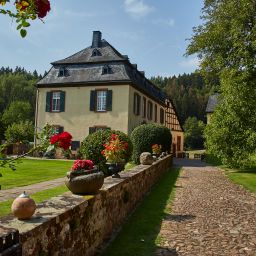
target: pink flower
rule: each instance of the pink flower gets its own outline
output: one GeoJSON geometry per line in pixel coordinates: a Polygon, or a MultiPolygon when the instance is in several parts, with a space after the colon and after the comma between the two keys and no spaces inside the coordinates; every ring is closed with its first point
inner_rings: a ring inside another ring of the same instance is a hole
{"type": "Polygon", "coordinates": [[[76,160],[71,168],[71,171],[80,170],[89,170],[93,169],[94,165],[93,161],[89,160],[76,160]]]}

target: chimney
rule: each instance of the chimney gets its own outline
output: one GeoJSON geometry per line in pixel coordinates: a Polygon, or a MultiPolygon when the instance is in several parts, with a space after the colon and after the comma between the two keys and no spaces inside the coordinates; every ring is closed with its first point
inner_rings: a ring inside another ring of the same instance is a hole
{"type": "Polygon", "coordinates": [[[101,47],[101,37],[102,35],[100,31],[93,31],[92,46],[90,47],[94,48],[98,48],[101,47]]]}

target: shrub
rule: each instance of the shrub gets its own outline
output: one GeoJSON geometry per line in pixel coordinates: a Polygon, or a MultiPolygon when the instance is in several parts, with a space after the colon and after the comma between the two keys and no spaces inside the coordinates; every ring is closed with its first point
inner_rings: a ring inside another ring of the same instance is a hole
{"type": "Polygon", "coordinates": [[[7,139],[8,143],[23,143],[25,144],[31,141],[33,141],[34,137],[34,127],[32,122],[28,121],[22,121],[18,123],[14,123],[8,127],[5,133],[6,141],[7,139]]]}
{"type": "Polygon", "coordinates": [[[122,141],[127,142],[129,146],[125,154],[125,160],[128,162],[131,156],[133,147],[130,139],[126,134],[120,131],[110,130],[99,130],[94,133],[90,134],[86,137],[82,143],[80,150],[80,152],[83,156],[84,158],[91,159],[99,168],[102,171],[107,175],[109,174],[108,169],[106,165],[106,161],[105,157],[101,153],[104,149],[103,143],[104,144],[111,139],[111,134],[117,134],[121,140],[122,141]]]}
{"type": "Polygon", "coordinates": [[[133,151],[132,159],[135,163],[139,164],[139,158],[141,153],[146,152],[151,152],[152,150],[152,145],[157,144],[162,146],[162,151],[170,151],[172,140],[172,136],[170,130],[166,127],[162,125],[156,124],[144,124],[139,126],[134,129],[131,135],[131,140],[134,146],[133,151]]]}

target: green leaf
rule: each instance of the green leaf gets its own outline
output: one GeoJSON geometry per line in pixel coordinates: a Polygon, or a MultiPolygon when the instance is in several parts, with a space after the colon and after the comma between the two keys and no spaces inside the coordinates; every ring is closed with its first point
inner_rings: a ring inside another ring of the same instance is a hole
{"type": "Polygon", "coordinates": [[[27,33],[27,31],[23,29],[21,29],[20,32],[20,34],[22,38],[26,37],[27,33]]]}
{"type": "Polygon", "coordinates": [[[0,13],[5,14],[7,14],[7,11],[6,11],[2,9],[1,8],[0,13]]]}
{"type": "Polygon", "coordinates": [[[31,25],[29,23],[24,20],[22,22],[22,26],[25,27],[29,27],[31,25]]]}
{"type": "Polygon", "coordinates": [[[17,27],[17,30],[21,29],[22,25],[23,24],[19,24],[17,27]]]}

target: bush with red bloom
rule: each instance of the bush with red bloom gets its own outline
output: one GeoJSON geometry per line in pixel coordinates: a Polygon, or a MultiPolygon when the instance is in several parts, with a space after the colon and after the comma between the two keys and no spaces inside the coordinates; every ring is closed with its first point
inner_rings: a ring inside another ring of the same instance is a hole
{"type": "Polygon", "coordinates": [[[63,133],[53,135],[50,139],[50,144],[56,147],[59,147],[66,151],[71,145],[72,135],[70,133],[66,132],[61,132],[63,133]]]}
{"type": "Polygon", "coordinates": [[[71,168],[71,171],[75,171],[88,170],[92,170],[94,166],[94,163],[90,160],[76,160],[71,168]]]}
{"type": "Polygon", "coordinates": [[[114,163],[125,162],[125,154],[129,147],[128,143],[120,140],[119,136],[117,134],[113,134],[110,137],[110,139],[107,143],[103,144],[103,145],[105,149],[101,152],[104,157],[105,155],[106,160],[110,163],[114,163]]]}

